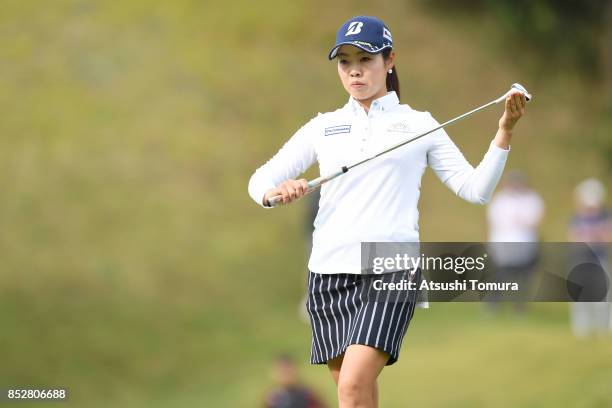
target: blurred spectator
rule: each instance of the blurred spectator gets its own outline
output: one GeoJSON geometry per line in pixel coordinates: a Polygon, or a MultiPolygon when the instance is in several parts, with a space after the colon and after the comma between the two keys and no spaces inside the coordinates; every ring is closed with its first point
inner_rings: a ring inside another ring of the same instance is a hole
{"type": "Polygon", "coordinates": [[[312,391],[300,383],[297,372],[297,369],[293,360],[289,355],[279,355],[275,362],[274,371],[276,386],[267,396],[264,407],[269,408],[321,408],[325,406],[319,399],[312,391]]]}
{"type": "MultiPolygon", "coordinates": [[[[570,222],[568,237],[570,241],[587,243],[605,270],[609,270],[607,244],[612,241],[612,218],[609,211],[604,205],[606,192],[602,183],[598,179],[590,178],[578,184],[575,190],[575,198],[576,212],[570,222]]],[[[592,334],[603,333],[612,330],[612,313],[609,302],[575,302],[570,304],[570,316],[572,331],[576,337],[586,337],[592,334]]]]}
{"type": "MultiPolygon", "coordinates": [[[[538,193],[529,187],[524,173],[514,170],[507,173],[503,181],[500,191],[494,195],[487,210],[487,219],[489,228],[488,241],[494,244],[489,245],[489,249],[496,267],[496,279],[500,282],[517,282],[521,290],[516,307],[522,310],[525,305],[524,295],[528,293],[527,289],[531,279],[531,275],[537,261],[539,236],[538,229],[544,213],[544,203],[538,193]]],[[[500,297],[499,293],[493,293],[490,299],[492,301],[491,306],[495,307],[500,297]]]]}

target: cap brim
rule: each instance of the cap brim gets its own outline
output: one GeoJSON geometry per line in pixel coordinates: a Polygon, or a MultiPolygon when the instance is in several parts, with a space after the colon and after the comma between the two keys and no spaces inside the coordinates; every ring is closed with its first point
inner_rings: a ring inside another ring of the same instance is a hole
{"type": "Polygon", "coordinates": [[[371,54],[376,54],[382,51],[387,48],[392,48],[392,45],[386,45],[380,48],[376,48],[365,46],[365,45],[353,42],[341,42],[343,43],[336,44],[330,51],[328,55],[328,59],[333,60],[337,56],[337,52],[339,48],[343,45],[351,45],[361,49],[371,54]]]}

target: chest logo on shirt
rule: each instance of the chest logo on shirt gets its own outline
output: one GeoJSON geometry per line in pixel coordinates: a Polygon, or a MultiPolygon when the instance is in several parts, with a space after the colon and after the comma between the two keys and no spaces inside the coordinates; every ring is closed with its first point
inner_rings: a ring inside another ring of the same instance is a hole
{"type": "Polygon", "coordinates": [[[329,136],[337,134],[346,133],[350,133],[351,129],[351,125],[341,125],[339,126],[334,126],[325,128],[324,132],[324,136],[329,136]]]}
{"type": "Polygon", "coordinates": [[[391,124],[387,129],[387,131],[393,132],[408,133],[412,133],[412,129],[410,125],[408,123],[404,122],[398,122],[391,124]]]}

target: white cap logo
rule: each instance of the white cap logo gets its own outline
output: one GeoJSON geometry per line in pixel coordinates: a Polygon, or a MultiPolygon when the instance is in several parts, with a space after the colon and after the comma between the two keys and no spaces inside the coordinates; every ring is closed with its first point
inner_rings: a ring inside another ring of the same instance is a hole
{"type": "Polygon", "coordinates": [[[391,34],[389,30],[385,28],[383,28],[383,37],[387,39],[392,42],[392,38],[391,34]]]}
{"type": "Polygon", "coordinates": [[[363,23],[358,21],[354,21],[356,22],[351,22],[345,35],[345,36],[354,35],[360,33],[363,25],[363,23]]]}

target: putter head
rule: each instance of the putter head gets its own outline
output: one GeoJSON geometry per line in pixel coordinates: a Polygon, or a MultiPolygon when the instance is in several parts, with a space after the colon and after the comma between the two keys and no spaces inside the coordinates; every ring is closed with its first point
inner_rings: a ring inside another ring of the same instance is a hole
{"type": "Polygon", "coordinates": [[[529,101],[532,99],[532,95],[527,91],[525,87],[518,83],[513,83],[515,84],[512,84],[510,91],[514,90],[518,90],[520,92],[525,95],[527,101],[529,101]]]}
{"type": "Polygon", "coordinates": [[[504,101],[507,96],[511,91],[516,90],[522,93],[526,97],[526,101],[530,101],[532,99],[532,95],[527,91],[525,87],[524,88],[521,84],[515,83],[513,83],[509,91],[507,91],[504,95],[500,96],[496,101],[495,99],[495,103],[498,103],[504,101]]]}

